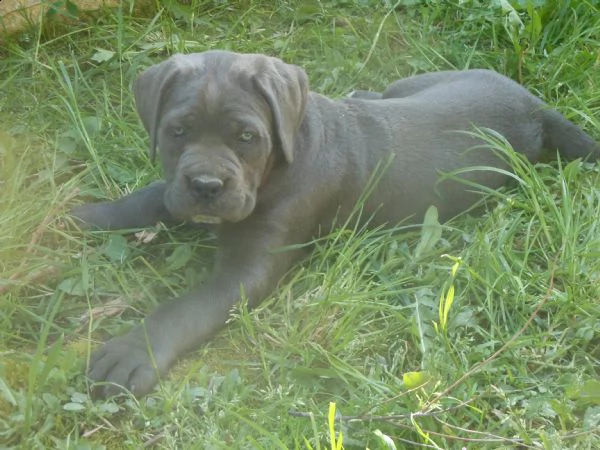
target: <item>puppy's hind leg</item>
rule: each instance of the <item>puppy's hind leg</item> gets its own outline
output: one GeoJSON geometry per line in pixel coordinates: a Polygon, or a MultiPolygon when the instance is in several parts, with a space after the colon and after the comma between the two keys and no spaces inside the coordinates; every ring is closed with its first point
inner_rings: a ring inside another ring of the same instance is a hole
{"type": "Polygon", "coordinates": [[[407,97],[415,94],[438,84],[452,81],[458,77],[473,76],[481,76],[478,72],[485,73],[489,77],[489,71],[481,70],[473,70],[469,71],[443,71],[427,73],[422,74],[400,79],[390,84],[383,93],[374,92],[365,90],[358,90],[351,92],[348,96],[349,98],[368,99],[377,99],[400,98],[407,97]]]}
{"type": "Polygon", "coordinates": [[[410,96],[440,83],[450,81],[456,77],[466,72],[459,71],[442,71],[417,75],[406,78],[400,79],[390,84],[383,93],[375,92],[364,90],[358,90],[351,92],[348,96],[349,98],[366,99],[377,99],[400,98],[410,96]]]}
{"type": "Polygon", "coordinates": [[[415,94],[439,84],[450,82],[459,77],[471,77],[480,75],[476,72],[485,72],[477,70],[469,71],[447,71],[431,72],[400,79],[390,84],[382,94],[382,98],[404,98],[415,94]]]}
{"type": "Polygon", "coordinates": [[[365,90],[356,90],[347,95],[348,98],[360,99],[375,100],[380,99],[382,98],[382,94],[378,92],[374,92],[365,90]]]}

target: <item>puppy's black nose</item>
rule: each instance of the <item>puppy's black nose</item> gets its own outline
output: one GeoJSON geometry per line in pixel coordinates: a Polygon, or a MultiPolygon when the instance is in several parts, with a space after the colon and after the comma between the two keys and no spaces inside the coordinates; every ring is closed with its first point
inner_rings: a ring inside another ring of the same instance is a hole
{"type": "Polygon", "coordinates": [[[191,178],[190,182],[193,189],[196,194],[200,197],[206,199],[211,199],[217,197],[221,192],[223,188],[223,181],[216,177],[208,175],[201,175],[191,178]]]}

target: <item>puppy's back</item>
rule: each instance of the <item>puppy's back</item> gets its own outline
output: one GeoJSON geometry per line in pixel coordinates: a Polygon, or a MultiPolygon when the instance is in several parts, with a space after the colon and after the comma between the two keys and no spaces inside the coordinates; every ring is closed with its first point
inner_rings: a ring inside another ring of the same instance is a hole
{"type": "MultiPolygon", "coordinates": [[[[495,108],[495,103],[503,103],[507,100],[521,103],[522,108],[525,104],[530,109],[534,119],[541,123],[543,132],[543,148],[548,152],[553,153],[557,151],[566,159],[586,158],[591,159],[600,159],[600,145],[590,136],[577,126],[512,79],[491,70],[483,69],[472,69],[461,71],[444,71],[428,73],[414,76],[399,80],[391,84],[382,94],[381,99],[402,98],[424,94],[433,89],[440,92],[448,91],[448,98],[453,98],[457,95],[457,91],[463,91],[466,96],[473,96],[475,91],[479,91],[482,97],[474,101],[488,102],[491,110],[495,108]]],[[[436,98],[442,108],[446,96],[440,95],[436,98]]]]}

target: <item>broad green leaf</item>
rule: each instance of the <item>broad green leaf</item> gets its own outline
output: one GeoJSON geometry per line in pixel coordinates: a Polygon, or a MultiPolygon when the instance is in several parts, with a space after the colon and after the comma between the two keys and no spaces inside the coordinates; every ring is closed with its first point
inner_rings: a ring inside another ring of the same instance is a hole
{"type": "Polygon", "coordinates": [[[418,259],[425,254],[432,251],[441,238],[442,232],[442,227],[439,222],[438,217],[438,212],[436,207],[430,206],[426,212],[421,230],[420,240],[416,247],[414,255],[415,259],[418,259]]]}
{"type": "Polygon", "coordinates": [[[83,296],[85,293],[82,284],[81,279],[77,277],[67,278],[61,281],[57,286],[58,290],[69,294],[75,296],[83,296]]]}
{"type": "Polygon", "coordinates": [[[63,409],[66,411],[76,412],[85,410],[85,405],[84,405],[80,403],[70,402],[63,405],[63,409]]]}
{"type": "Polygon", "coordinates": [[[182,244],[177,246],[173,252],[166,260],[168,270],[173,271],[177,270],[184,266],[191,259],[192,255],[192,251],[190,246],[186,244],[182,244]]]}
{"type": "Polygon", "coordinates": [[[113,51],[108,50],[100,48],[98,48],[96,52],[91,56],[91,59],[96,62],[101,63],[106,62],[112,59],[116,53],[113,51]]]}
{"type": "Polygon", "coordinates": [[[119,234],[111,234],[108,241],[105,246],[103,250],[103,254],[109,258],[113,262],[117,263],[121,263],[129,256],[130,250],[128,246],[127,239],[123,236],[119,234]]]}

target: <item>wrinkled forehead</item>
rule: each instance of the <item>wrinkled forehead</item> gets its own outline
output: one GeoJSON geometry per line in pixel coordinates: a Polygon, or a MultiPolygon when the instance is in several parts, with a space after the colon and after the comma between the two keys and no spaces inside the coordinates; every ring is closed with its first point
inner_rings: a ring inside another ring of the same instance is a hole
{"type": "Polygon", "coordinates": [[[171,111],[175,113],[188,114],[205,118],[244,115],[248,114],[258,116],[265,120],[270,117],[267,102],[255,87],[251,70],[237,58],[226,64],[200,63],[194,67],[181,70],[176,74],[173,83],[165,100],[164,111],[171,111]]]}

